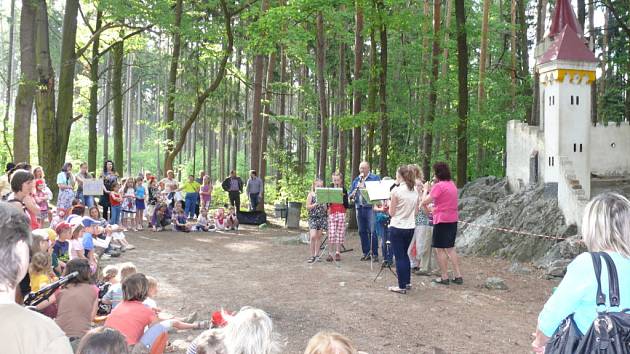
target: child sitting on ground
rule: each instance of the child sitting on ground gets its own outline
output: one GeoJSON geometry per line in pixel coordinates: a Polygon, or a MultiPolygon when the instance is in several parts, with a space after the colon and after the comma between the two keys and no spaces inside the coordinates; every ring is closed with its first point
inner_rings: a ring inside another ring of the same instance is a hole
{"type": "Polygon", "coordinates": [[[98,281],[97,284],[99,291],[98,298],[99,296],[99,302],[97,314],[100,315],[108,315],[111,311],[111,305],[103,303],[102,300],[105,295],[113,285],[118,283],[117,277],[119,272],[117,267],[113,265],[107,265],[103,270],[102,276],[102,280],[98,281]]]}
{"type": "Polygon", "coordinates": [[[51,271],[51,267],[50,256],[46,253],[42,252],[38,252],[33,254],[29,268],[29,273],[31,292],[36,292],[47,285],[53,283],[56,279],[51,271]]]}
{"type": "Polygon", "coordinates": [[[72,228],[70,224],[62,222],[56,226],[55,231],[58,236],[52,248],[52,266],[54,271],[57,276],[60,276],[63,272],[65,268],[66,264],[69,260],[69,241],[72,232],[72,228]]]}
{"type": "Polygon", "coordinates": [[[167,226],[171,224],[172,216],[170,209],[166,203],[160,203],[155,209],[151,219],[151,225],[154,232],[163,231],[167,226]]]}
{"type": "Polygon", "coordinates": [[[111,305],[112,310],[116,308],[123,298],[123,294],[122,283],[126,278],[136,273],[136,268],[134,264],[130,262],[120,264],[119,271],[119,282],[112,284],[107,292],[103,297],[101,301],[104,304],[111,305]]]}
{"type": "Polygon", "coordinates": [[[196,317],[196,313],[194,313],[185,320],[172,318],[167,318],[170,316],[164,316],[164,319],[160,315],[162,312],[154,299],[158,293],[158,282],[156,278],[147,275],[148,287],[147,297],[143,302],[143,304],[154,311],[162,321],[162,324],[169,329],[185,330],[190,329],[206,329],[210,327],[210,321],[199,321],[192,323],[185,323],[189,321],[194,321],[194,317],[196,317]]]}
{"type": "Polygon", "coordinates": [[[239,224],[238,218],[237,217],[235,207],[231,206],[226,217],[226,220],[225,225],[227,230],[238,230],[239,224]]]}
{"type": "Polygon", "coordinates": [[[212,231],[216,230],[216,228],[214,224],[214,220],[208,218],[208,213],[207,209],[201,209],[199,217],[198,217],[196,225],[193,226],[193,231],[212,231]]]}
{"type": "Polygon", "coordinates": [[[91,272],[89,262],[85,259],[74,259],[68,262],[64,275],[67,275],[77,271],[77,276],[69,280],[67,284],[59,291],[54,294],[47,300],[37,305],[37,309],[42,309],[56,302],[58,310],[55,321],[68,337],[73,348],[76,348],[81,338],[90,330],[92,321],[96,314],[98,302],[98,288],[91,283],[91,272]]]}
{"type": "Polygon", "coordinates": [[[218,208],[216,211],[214,216],[216,228],[218,230],[225,230],[226,228],[226,222],[225,209],[223,208],[218,208]]]}
{"type": "Polygon", "coordinates": [[[83,244],[82,235],[83,226],[80,222],[76,224],[71,224],[72,230],[71,228],[70,249],[70,260],[78,258],[88,259],[85,255],[83,244]]]}
{"type": "Polygon", "coordinates": [[[187,217],[184,210],[182,201],[178,201],[175,205],[175,209],[173,210],[172,219],[174,227],[176,231],[186,232],[190,232],[192,226],[188,224],[187,217]]]}
{"type": "Polygon", "coordinates": [[[151,350],[157,338],[164,333],[167,333],[170,327],[168,321],[161,322],[154,311],[141,303],[147,299],[148,291],[148,280],[144,274],[138,273],[130,276],[123,281],[122,286],[124,298],[121,304],[114,309],[105,322],[105,326],[119,330],[126,338],[134,353],[139,351],[135,346],[142,346],[141,349],[145,351],[151,350]]]}

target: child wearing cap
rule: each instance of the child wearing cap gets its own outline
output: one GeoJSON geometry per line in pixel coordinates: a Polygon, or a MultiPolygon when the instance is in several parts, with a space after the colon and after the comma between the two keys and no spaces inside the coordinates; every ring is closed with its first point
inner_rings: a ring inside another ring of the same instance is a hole
{"type": "Polygon", "coordinates": [[[52,266],[55,273],[58,277],[62,274],[66,264],[69,260],[69,240],[71,236],[72,230],[71,225],[65,222],[61,222],[56,226],[55,231],[58,236],[53,245],[52,250],[52,266]]]}
{"type": "Polygon", "coordinates": [[[81,223],[83,227],[82,245],[84,250],[84,255],[88,260],[93,272],[96,270],[98,261],[96,256],[94,244],[94,238],[98,231],[97,229],[98,221],[95,220],[89,217],[84,217],[81,223]]]}

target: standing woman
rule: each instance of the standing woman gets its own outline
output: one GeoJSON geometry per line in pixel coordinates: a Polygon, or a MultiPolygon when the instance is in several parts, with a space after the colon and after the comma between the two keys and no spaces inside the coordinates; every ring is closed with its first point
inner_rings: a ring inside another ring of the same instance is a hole
{"type": "Polygon", "coordinates": [[[332,174],[333,188],[342,188],[343,198],[343,204],[337,204],[335,203],[329,204],[328,213],[328,232],[329,254],[326,260],[330,262],[334,260],[331,251],[335,250],[335,261],[341,261],[340,255],[341,247],[345,240],[346,223],[345,222],[346,209],[349,208],[348,195],[347,191],[343,185],[342,173],[336,172],[332,174]]]}
{"type": "Polygon", "coordinates": [[[57,208],[62,210],[67,211],[71,208],[73,200],[75,196],[73,188],[75,183],[75,179],[72,173],[72,169],[73,167],[71,163],[67,162],[63,166],[60,173],[58,174],[56,179],[59,191],[57,202],[57,208]]]}
{"type": "Polygon", "coordinates": [[[323,181],[317,177],[313,183],[312,188],[307,197],[308,220],[310,237],[310,246],[311,256],[308,260],[308,263],[312,263],[316,261],[323,230],[327,229],[327,211],[326,204],[318,204],[315,189],[323,187],[323,181]]]}
{"type": "Polygon", "coordinates": [[[434,175],[437,181],[432,187],[429,182],[425,183],[424,190],[430,190],[430,193],[423,198],[420,206],[425,207],[433,202],[433,221],[432,246],[435,250],[439,268],[441,273],[441,277],[433,280],[434,283],[445,285],[450,283],[448,272],[448,262],[450,258],[455,273],[454,284],[463,284],[463,279],[460,270],[460,266],[457,253],[455,247],[455,241],[457,232],[458,212],[458,193],[457,188],[451,179],[451,173],[447,164],[443,162],[438,162],[433,165],[434,175]]]}
{"type": "Polygon", "coordinates": [[[99,203],[103,208],[103,212],[102,214],[104,219],[108,220],[109,212],[111,208],[109,197],[109,192],[111,192],[113,184],[118,181],[118,176],[116,171],[112,160],[106,160],[103,167],[103,173],[101,176],[105,189],[104,193],[99,199],[99,203]]]}
{"type": "Polygon", "coordinates": [[[90,195],[86,197],[83,193],[83,184],[85,180],[92,179],[92,175],[88,171],[88,166],[86,162],[82,162],[80,165],[80,171],[76,176],[77,186],[78,184],[76,196],[81,202],[85,207],[91,208],[94,204],[94,197],[90,195]]]}
{"type": "Polygon", "coordinates": [[[39,212],[39,208],[33,196],[35,182],[35,178],[33,174],[26,170],[18,169],[20,170],[15,170],[10,179],[11,183],[12,195],[8,202],[15,203],[15,205],[20,207],[29,219],[32,230],[39,228],[39,224],[37,221],[37,216],[39,212]]]}
{"type": "Polygon", "coordinates": [[[406,165],[399,167],[396,173],[396,185],[391,192],[391,199],[389,208],[390,222],[389,232],[396,263],[396,268],[398,275],[398,286],[388,287],[389,291],[405,294],[407,289],[411,287],[410,276],[410,261],[407,251],[412,240],[415,228],[415,215],[418,210],[418,193],[415,189],[415,173],[406,165]]]}

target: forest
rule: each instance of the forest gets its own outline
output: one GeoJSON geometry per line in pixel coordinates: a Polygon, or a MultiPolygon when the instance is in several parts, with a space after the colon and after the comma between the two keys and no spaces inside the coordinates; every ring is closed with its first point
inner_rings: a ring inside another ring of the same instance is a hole
{"type": "MultiPolygon", "coordinates": [[[[257,170],[268,186],[264,200],[303,200],[315,175],[330,181],[331,172],[341,171],[347,184],[363,159],[370,162],[375,173],[390,177],[401,163],[418,163],[427,177],[433,161],[449,162],[459,186],[482,175],[503,176],[506,121],[514,119],[537,124],[538,77],[533,67],[536,47],[544,38],[555,3],[551,0],[202,0],[3,0],[0,10],[0,83],[2,124],[0,162],[25,161],[41,165],[51,178],[66,161],[85,162],[98,175],[105,159],[112,159],[122,175],[135,175],[147,169],[159,175],[172,168],[181,177],[204,169],[216,182],[233,170],[245,176],[250,169],[257,170]]],[[[573,5],[587,42],[599,61],[598,78],[593,90],[592,122],[611,123],[626,120],[630,113],[630,6],[627,1],[579,0],[573,5]]]]}

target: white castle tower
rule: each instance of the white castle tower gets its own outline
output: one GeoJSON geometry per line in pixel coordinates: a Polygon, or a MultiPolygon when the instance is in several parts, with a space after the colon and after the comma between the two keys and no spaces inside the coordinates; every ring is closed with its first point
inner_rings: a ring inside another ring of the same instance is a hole
{"type": "Polygon", "coordinates": [[[591,188],[590,139],[592,125],[591,120],[591,86],[594,81],[597,61],[594,55],[587,47],[582,34],[582,30],[575,16],[569,0],[558,0],[549,33],[547,36],[551,43],[542,56],[538,58],[536,68],[540,75],[540,113],[541,129],[544,133],[544,158],[541,162],[544,170],[543,180],[548,191],[557,193],[558,183],[562,177],[560,170],[562,163],[570,172],[571,187],[577,190],[583,190],[583,197],[589,200],[591,188]]]}

